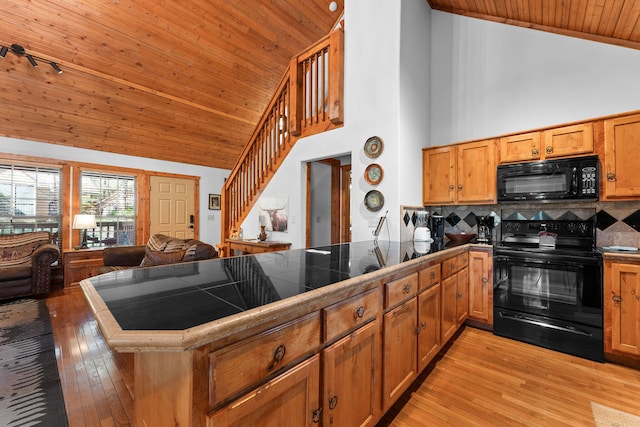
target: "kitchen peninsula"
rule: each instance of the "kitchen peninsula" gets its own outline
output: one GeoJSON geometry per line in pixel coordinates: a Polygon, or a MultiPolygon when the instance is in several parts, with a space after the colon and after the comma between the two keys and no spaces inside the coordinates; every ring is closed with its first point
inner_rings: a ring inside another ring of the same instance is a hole
{"type": "Polygon", "coordinates": [[[286,419],[288,425],[310,425],[322,419],[325,425],[373,425],[417,376],[467,317],[469,284],[469,252],[490,255],[491,246],[470,244],[448,248],[432,244],[428,253],[415,252],[412,242],[361,242],[113,272],[81,281],[81,286],[108,344],[116,351],[134,353],[135,425],[217,426],[262,424],[286,419]],[[350,378],[347,385],[340,378],[350,378]]]}

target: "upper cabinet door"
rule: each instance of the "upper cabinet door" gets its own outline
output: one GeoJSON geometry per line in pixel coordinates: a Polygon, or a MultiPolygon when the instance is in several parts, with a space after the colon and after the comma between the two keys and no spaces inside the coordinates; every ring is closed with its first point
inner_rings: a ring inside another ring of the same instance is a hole
{"type": "Polygon", "coordinates": [[[594,149],[593,134],[593,123],[586,123],[577,125],[563,127],[544,131],[544,157],[549,158],[569,156],[584,154],[593,153],[594,149]]]}
{"type": "Polygon", "coordinates": [[[532,133],[521,134],[500,138],[500,162],[505,163],[532,160],[537,160],[541,158],[540,148],[540,132],[530,132],[532,133]]]}
{"type": "Polygon", "coordinates": [[[640,180],[639,176],[640,150],[640,114],[633,115],[604,121],[604,169],[601,173],[601,179],[604,183],[604,194],[600,199],[636,198],[640,196],[640,180]]]}
{"type": "Polygon", "coordinates": [[[452,203],[455,199],[455,178],[456,146],[448,146],[439,148],[427,149],[423,149],[423,197],[424,205],[447,203],[452,203]]]}
{"type": "Polygon", "coordinates": [[[496,199],[496,149],[497,141],[493,139],[483,141],[461,144],[457,148],[457,201],[467,203],[495,203],[496,199]]]}

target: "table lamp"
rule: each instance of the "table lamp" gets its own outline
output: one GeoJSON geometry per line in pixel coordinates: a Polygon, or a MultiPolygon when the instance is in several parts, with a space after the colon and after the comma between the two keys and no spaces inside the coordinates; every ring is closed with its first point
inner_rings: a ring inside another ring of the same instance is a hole
{"type": "Polygon", "coordinates": [[[87,243],[87,229],[93,229],[97,227],[95,215],[91,214],[75,214],[72,229],[79,229],[83,231],[82,243],[80,247],[76,247],[76,249],[84,249],[88,248],[87,243]]]}

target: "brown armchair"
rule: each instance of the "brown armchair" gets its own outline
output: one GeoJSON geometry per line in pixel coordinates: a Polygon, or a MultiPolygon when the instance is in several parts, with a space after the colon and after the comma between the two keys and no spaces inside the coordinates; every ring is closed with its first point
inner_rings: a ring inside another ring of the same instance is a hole
{"type": "Polygon", "coordinates": [[[38,297],[45,296],[50,293],[51,266],[59,257],[59,249],[51,243],[51,233],[44,231],[9,235],[0,235],[0,299],[4,299],[31,296],[38,297]]]}
{"type": "Polygon", "coordinates": [[[120,246],[108,247],[103,250],[103,266],[100,270],[100,273],[133,268],[176,263],[181,262],[204,260],[218,257],[218,253],[212,245],[193,239],[179,239],[160,234],[151,236],[147,245],[129,246],[120,246]]]}

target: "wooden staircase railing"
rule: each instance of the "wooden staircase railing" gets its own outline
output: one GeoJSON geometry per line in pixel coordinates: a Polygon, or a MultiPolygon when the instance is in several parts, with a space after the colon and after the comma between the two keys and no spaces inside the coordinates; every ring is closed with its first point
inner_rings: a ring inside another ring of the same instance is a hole
{"type": "Polygon", "coordinates": [[[224,185],[221,196],[221,243],[218,247],[223,248],[224,254],[229,254],[229,249],[225,242],[242,223],[266,186],[293,146],[299,138],[330,130],[341,126],[343,122],[343,30],[339,28],[323,38],[305,51],[293,58],[264,114],[224,185]]]}

